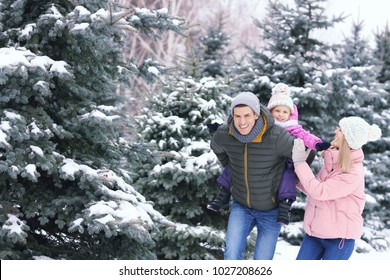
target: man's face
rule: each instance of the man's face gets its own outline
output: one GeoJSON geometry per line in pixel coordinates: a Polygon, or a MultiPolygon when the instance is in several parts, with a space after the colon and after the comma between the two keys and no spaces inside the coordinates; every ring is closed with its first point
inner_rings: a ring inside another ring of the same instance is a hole
{"type": "Polygon", "coordinates": [[[245,135],[249,134],[254,126],[258,117],[249,106],[242,106],[244,107],[238,106],[240,107],[235,107],[233,110],[233,114],[234,124],[236,128],[239,132],[240,134],[245,135]]]}

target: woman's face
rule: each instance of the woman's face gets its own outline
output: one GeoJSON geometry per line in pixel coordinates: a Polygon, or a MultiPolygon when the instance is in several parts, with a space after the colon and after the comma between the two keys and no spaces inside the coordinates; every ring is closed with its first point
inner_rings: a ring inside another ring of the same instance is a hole
{"type": "Polygon", "coordinates": [[[240,134],[245,135],[249,134],[254,126],[258,117],[249,106],[242,106],[244,107],[239,106],[241,107],[236,107],[233,109],[233,113],[234,125],[239,132],[240,134]]]}
{"type": "Polygon", "coordinates": [[[333,141],[331,143],[332,147],[339,148],[340,148],[340,147],[342,143],[345,139],[344,135],[340,128],[338,128],[333,132],[335,133],[335,137],[333,141]]]}

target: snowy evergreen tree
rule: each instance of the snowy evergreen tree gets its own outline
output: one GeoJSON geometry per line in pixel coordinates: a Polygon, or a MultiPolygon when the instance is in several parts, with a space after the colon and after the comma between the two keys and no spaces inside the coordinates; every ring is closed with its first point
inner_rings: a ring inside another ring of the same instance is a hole
{"type": "MultiPolygon", "coordinates": [[[[274,79],[273,82],[282,82],[294,86],[301,87],[313,81],[313,72],[326,68],[329,64],[329,54],[332,50],[332,46],[315,38],[315,32],[321,31],[331,27],[345,18],[341,15],[330,19],[324,14],[324,9],[323,4],[328,0],[295,0],[293,7],[276,0],[268,2],[267,13],[263,21],[255,20],[255,24],[261,29],[261,36],[265,43],[265,47],[259,51],[252,47],[248,46],[248,50],[251,56],[251,65],[255,70],[253,76],[267,76],[274,79]]],[[[265,89],[260,86],[258,90],[265,89]]]]}
{"type": "Polygon", "coordinates": [[[153,251],[154,239],[159,225],[173,225],[131,186],[131,175],[128,170],[143,155],[133,152],[137,145],[132,145],[119,134],[129,123],[117,110],[116,82],[130,83],[131,76],[138,75],[152,81],[166,69],[155,61],[149,60],[138,66],[123,60],[121,53],[121,39],[128,33],[136,30],[155,36],[164,31],[171,30],[181,33],[184,29],[183,20],[170,16],[167,9],[152,11],[138,8],[122,11],[116,8],[112,1],[76,1],[84,5],[72,6],[75,1],[59,0],[2,0],[0,4],[0,159],[0,237],[0,259],[31,259],[43,256],[56,259],[148,259],[156,257],[153,251]]]}
{"type": "MultiPolygon", "coordinates": [[[[338,122],[342,117],[353,116],[360,116],[370,123],[374,123],[380,126],[383,134],[381,140],[374,143],[370,143],[363,147],[365,153],[366,183],[366,189],[367,201],[365,210],[363,214],[365,223],[362,239],[357,242],[356,251],[361,252],[372,250],[384,250],[390,247],[390,243],[386,240],[389,234],[388,219],[384,218],[383,213],[388,213],[387,207],[389,203],[388,195],[389,175],[384,171],[390,167],[389,154],[389,107],[388,103],[389,93],[384,86],[376,81],[377,74],[375,65],[358,65],[354,67],[330,69],[322,73],[318,72],[313,77],[318,83],[307,84],[304,88],[294,88],[295,99],[299,106],[301,123],[311,131],[326,140],[330,140],[334,138],[333,128],[338,127],[338,122]]],[[[284,232],[284,237],[294,244],[299,244],[295,238],[302,238],[287,229],[284,232]]],[[[299,196],[298,203],[294,206],[302,216],[305,199],[299,196]]],[[[368,57],[367,52],[354,56],[355,62],[364,62],[368,57]]],[[[319,157],[313,164],[314,169],[319,170],[323,162],[319,157]]]]}
{"type": "MultiPolygon", "coordinates": [[[[324,8],[320,5],[326,1],[296,0],[295,7],[291,8],[276,1],[269,1],[268,13],[263,22],[255,21],[256,25],[260,28],[266,43],[264,49],[249,48],[249,62],[236,68],[243,77],[241,89],[257,93],[262,103],[267,104],[270,97],[271,89],[278,81],[290,85],[293,99],[298,107],[300,124],[307,130],[327,141],[333,140],[334,130],[342,117],[354,115],[362,117],[371,123],[375,123],[381,127],[383,134],[381,141],[370,144],[364,147],[366,158],[365,165],[367,169],[366,184],[368,200],[367,209],[364,213],[365,223],[365,234],[358,243],[357,250],[364,251],[373,249],[380,250],[390,247],[387,239],[389,228],[388,219],[382,217],[389,202],[388,196],[389,176],[384,170],[388,170],[390,162],[388,157],[389,143],[389,109],[388,105],[389,93],[387,85],[376,82],[377,68],[367,50],[363,53],[351,48],[351,42],[359,43],[359,50],[367,44],[358,37],[348,38],[341,47],[344,53],[348,51],[348,62],[343,62],[336,54],[337,46],[324,43],[314,37],[314,32],[331,27],[336,23],[342,21],[342,16],[329,19],[323,15],[324,8]],[[350,66],[345,64],[354,62],[350,66]]],[[[299,245],[303,235],[303,227],[302,223],[306,198],[299,192],[297,200],[293,205],[292,225],[300,225],[301,231],[296,231],[296,226],[283,227],[281,236],[291,244],[299,245]]],[[[317,172],[322,165],[322,159],[318,156],[311,166],[317,172]]],[[[358,35],[360,26],[357,24],[354,36],[358,35]]]]}
{"type": "MultiPolygon", "coordinates": [[[[379,67],[376,63],[380,57],[374,58],[366,40],[362,40],[360,33],[363,24],[354,24],[351,38],[346,38],[342,47],[344,51],[339,54],[338,59],[341,63],[340,68],[327,71],[328,83],[332,97],[326,111],[335,116],[339,114],[340,118],[344,116],[356,115],[365,119],[370,123],[374,123],[380,126],[382,130],[382,137],[378,142],[366,144],[363,148],[365,155],[366,179],[366,187],[367,203],[364,211],[365,223],[365,229],[361,242],[359,242],[356,250],[363,252],[373,248],[380,251],[390,247],[390,242],[387,241],[389,232],[389,208],[390,202],[388,198],[390,179],[387,171],[390,166],[389,117],[389,89],[387,85],[377,81],[379,67]]],[[[377,49],[385,49],[384,39],[381,44],[377,49]]],[[[386,59],[382,56],[382,61],[386,59]]]]}
{"type": "MultiPolygon", "coordinates": [[[[383,213],[388,213],[387,207],[389,203],[388,195],[389,175],[384,171],[390,167],[389,154],[389,107],[388,103],[389,93],[384,86],[376,81],[377,74],[375,65],[356,65],[355,67],[330,69],[315,77],[319,83],[307,85],[303,88],[295,88],[295,97],[300,107],[300,119],[305,121],[305,125],[311,127],[311,131],[325,139],[329,140],[333,138],[333,128],[338,127],[338,122],[342,117],[353,116],[360,116],[370,123],[374,123],[381,127],[383,135],[380,141],[368,144],[363,147],[365,153],[366,183],[366,189],[367,201],[365,210],[363,214],[365,223],[364,233],[361,240],[357,242],[356,251],[361,252],[372,250],[383,250],[389,248],[390,244],[387,240],[389,234],[388,219],[384,218],[383,213]]],[[[354,58],[355,63],[364,61],[368,58],[366,53],[355,53],[354,58]]],[[[323,163],[319,157],[312,167],[318,170],[323,163]]],[[[293,235],[287,228],[284,235],[290,240],[294,240],[293,235]]],[[[304,205],[297,203],[297,208],[304,205]]],[[[304,202],[301,197],[298,202],[304,202]]],[[[300,214],[303,215],[303,207],[300,214]]],[[[344,50],[349,47],[343,46],[344,50]]],[[[346,40],[346,44],[351,41],[346,40]]]]}
{"type": "Polygon", "coordinates": [[[263,48],[257,49],[248,45],[249,57],[249,62],[240,67],[236,67],[237,71],[242,76],[240,89],[251,91],[258,95],[262,104],[267,104],[271,94],[271,89],[276,83],[281,82],[288,84],[291,88],[299,113],[299,119],[304,128],[321,137],[328,137],[322,133],[329,130],[323,128],[333,124],[338,118],[338,112],[328,112],[327,107],[330,101],[335,97],[326,85],[327,81],[324,71],[332,68],[332,58],[337,48],[331,44],[323,42],[316,37],[315,33],[326,30],[345,18],[341,15],[330,18],[324,14],[326,0],[295,0],[292,7],[279,1],[269,1],[265,18],[261,21],[255,20],[255,25],[260,29],[261,37],[265,43],[263,48]]]}
{"type": "Polygon", "coordinates": [[[221,167],[215,155],[210,148],[209,142],[211,136],[206,124],[216,122],[221,123],[225,121],[225,113],[230,103],[230,97],[224,93],[228,90],[223,81],[210,77],[196,79],[190,76],[184,78],[179,76],[165,83],[161,91],[148,99],[147,105],[136,118],[139,125],[139,137],[160,153],[161,159],[159,164],[148,166],[148,170],[134,183],[145,197],[155,203],[155,208],[175,223],[175,227],[163,229],[163,236],[156,244],[158,257],[162,259],[209,259],[222,258],[221,250],[224,245],[224,232],[226,225],[227,217],[206,210],[206,205],[215,196],[219,189],[216,183],[216,178],[221,172],[221,167]]]}
{"type": "Polygon", "coordinates": [[[390,81],[390,30],[389,25],[386,25],[385,29],[382,31],[375,34],[376,46],[375,54],[380,63],[381,68],[378,75],[378,81],[384,83],[388,81],[390,81]]]}
{"type": "Polygon", "coordinates": [[[341,67],[346,68],[362,66],[373,66],[373,51],[370,47],[368,39],[363,38],[363,33],[364,24],[363,20],[358,22],[353,22],[351,30],[352,34],[351,37],[347,37],[345,38],[339,53],[336,59],[336,67],[341,67]]]}
{"type": "Polygon", "coordinates": [[[222,17],[220,17],[219,23],[215,26],[209,27],[207,31],[207,35],[200,37],[200,49],[204,49],[204,53],[201,60],[207,63],[203,72],[204,72],[202,76],[209,76],[213,77],[220,76],[225,76],[227,71],[227,65],[224,64],[228,62],[227,55],[228,57],[229,53],[226,49],[229,45],[230,38],[226,32],[224,32],[223,27],[224,26],[222,17]]]}

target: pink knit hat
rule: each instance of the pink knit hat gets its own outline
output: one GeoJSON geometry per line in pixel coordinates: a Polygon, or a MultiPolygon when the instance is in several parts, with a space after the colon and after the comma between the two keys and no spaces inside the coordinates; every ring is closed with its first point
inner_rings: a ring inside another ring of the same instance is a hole
{"type": "Polygon", "coordinates": [[[269,101],[267,108],[271,110],[275,107],[279,105],[283,105],[289,107],[292,115],[293,112],[294,114],[294,105],[290,95],[291,92],[289,87],[286,84],[282,83],[278,83],[272,90],[272,95],[269,101]]]}

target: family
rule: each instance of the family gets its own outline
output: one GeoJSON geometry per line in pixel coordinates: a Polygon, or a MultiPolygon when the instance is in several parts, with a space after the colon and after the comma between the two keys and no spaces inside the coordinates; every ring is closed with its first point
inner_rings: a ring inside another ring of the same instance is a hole
{"type": "Polygon", "coordinates": [[[376,124],[371,125],[361,118],[354,116],[342,118],[334,131],[335,137],[331,142],[327,142],[305,130],[299,125],[297,108],[290,96],[290,87],[280,82],[272,90],[272,97],[265,107],[252,92],[241,92],[233,98],[228,121],[222,125],[210,124],[209,128],[212,133],[211,148],[224,168],[217,181],[221,188],[220,194],[206,207],[213,211],[226,210],[230,208],[226,237],[224,259],[229,260],[241,259],[246,246],[247,238],[256,225],[257,235],[253,256],[255,260],[272,260],[274,254],[281,227],[289,224],[291,207],[296,198],[296,188],[307,196],[304,220],[304,235],[296,260],[348,260],[353,253],[356,240],[361,237],[363,228],[362,214],[365,203],[365,188],[362,146],[368,142],[379,140],[382,131],[376,124]],[[316,150],[323,158],[323,166],[316,176],[310,167],[315,155],[316,150]]]}

